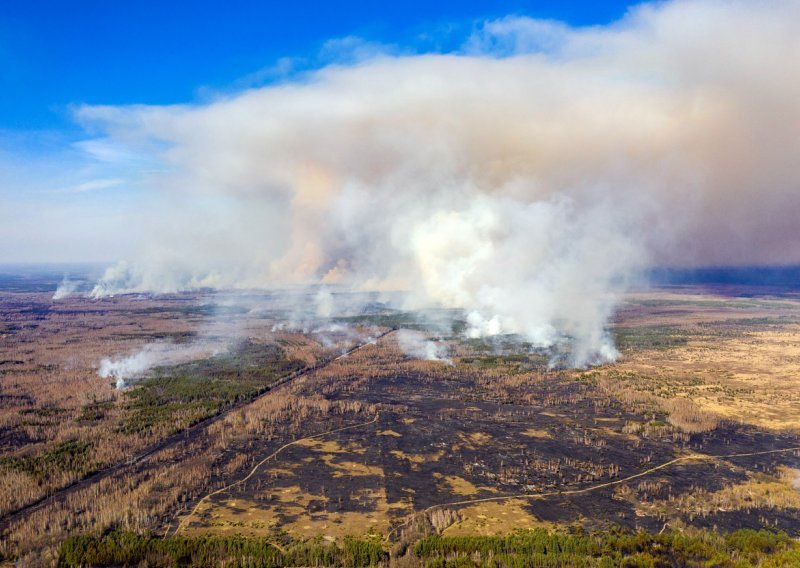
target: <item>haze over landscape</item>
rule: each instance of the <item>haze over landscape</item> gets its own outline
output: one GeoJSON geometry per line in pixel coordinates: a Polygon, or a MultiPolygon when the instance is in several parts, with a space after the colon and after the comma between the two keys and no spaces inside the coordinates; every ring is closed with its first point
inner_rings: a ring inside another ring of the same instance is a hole
{"type": "MultiPolygon", "coordinates": [[[[58,7],[47,24],[47,2],[0,9],[0,60],[9,68],[5,109],[0,114],[0,289],[4,319],[0,395],[8,407],[0,420],[2,513],[10,515],[0,526],[22,543],[36,507],[68,515],[71,497],[93,476],[117,471],[125,453],[142,460],[169,451],[177,464],[192,452],[173,439],[182,430],[196,432],[184,442],[211,448],[190,487],[177,483],[148,514],[104,527],[203,533],[230,512],[212,514],[215,493],[239,487],[254,504],[246,527],[260,538],[285,522],[291,538],[345,535],[313,522],[316,500],[334,500],[290,465],[271,477],[294,476],[305,493],[291,502],[244,491],[263,461],[275,458],[253,435],[308,441],[304,448],[341,474],[334,456],[355,450],[367,477],[393,471],[385,455],[406,459],[402,489],[365,484],[349,496],[388,539],[401,534],[407,548],[432,525],[437,536],[479,524],[464,503],[427,493],[431,473],[439,490],[481,501],[512,486],[530,496],[605,478],[637,479],[655,454],[671,464],[695,459],[689,447],[721,457],[721,439],[781,455],[770,467],[793,511],[800,508],[783,486],[795,476],[794,422],[767,413],[777,384],[794,394],[800,253],[800,0],[670,0],[662,2],[550,3],[501,2],[489,9],[474,2],[380,8],[345,2],[332,6],[268,7],[242,2],[225,10],[210,2],[190,8],[78,2],[74,10],[58,7]],[[339,431],[385,420],[397,447],[314,446],[320,433],[288,417],[294,405],[339,431]],[[509,454],[488,475],[464,461],[464,471],[425,469],[445,456],[483,455],[492,442],[509,454]],[[547,422],[513,438],[545,446],[546,460],[503,440],[489,417],[547,422]],[[398,416],[435,412],[461,440],[449,449],[398,416]],[[91,468],[44,474],[52,450],[91,454],[91,468]],[[544,443],[569,433],[574,443],[595,449],[571,463],[544,443]],[[59,419],[76,414],[55,438],[25,423],[28,413],[59,419]],[[242,419],[229,452],[223,425],[242,419]],[[53,385],[40,402],[35,393],[39,379],[53,385]],[[608,432],[575,434],[607,420],[608,432]],[[404,440],[429,444],[414,454],[404,440]],[[533,480],[527,468],[549,472],[533,480]]],[[[694,485],[675,481],[680,507],[647,499],[672,500],[672,482],[613,496],[620,518],[580,510],[590,528],[618,521],[628,528],[683,527],[695,522],[694,485]]],[[[792,512],[774,520],[755,512],[742,524],[714,517],[724,528],[800,529],[792,512]]],[[[46,546],[0,554],[53,560],[59,534],[46,546]]],[[[519,505],[521,523],[563,522],[519,505]]],[[[718,490],[751,475],[751,463],[721,480],[718,490]]]]}
{"type": "MultiPolygon", "coordinates": [[[[798,50],[797,1],[747,2],[681,1],[633,6],[609,25],[577,26],[515,14],[475,23],[452,50],[419,50],[348,37],[332,43],[340,51],[322,66],[290,74],[262,86],[214,94],[199,102],[170,105],[90,105],[73,102],[69,112],[87,135],[72,144],[74,166],[91,173],[63,188],[64,173],[35,181],[38,186],[4,190],[3,257],[16,260],[96,260],[99,242],[105,260],[121,259],[100,279],[93,296],[124,292],[169,292],[200,288],[248,288],[324,282],[360,289],[410,291],[415,304],[462,308],[471,313],[470,326],[474,336],[519,331],[545,347],[566,334],[582,342],[580,359],[613,357],[602,331],[618,295],[649,266],[788,264],[800,262],[800,175],[797,170],[800,77],[791,71],[798,50]],[[50,221],[48,207],[30,209],[31,192],[78,194],[69,216],[50,221]]],[[[55,167],[58,152],[33,160],[55,167]]]]}

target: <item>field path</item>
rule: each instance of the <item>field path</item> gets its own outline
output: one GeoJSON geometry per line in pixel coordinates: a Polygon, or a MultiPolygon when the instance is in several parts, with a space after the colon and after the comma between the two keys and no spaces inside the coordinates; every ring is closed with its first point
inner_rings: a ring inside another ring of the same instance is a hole
{"type": "Polygon", "coordinates": [[[259,470],[264,463],[274,458],[284,450],[294,445],[320,438],[339,432],[362,427],[377,423],[381,413],[376,413],[375,417],[366,422],[348,426],[342,427],[292,441],[283,445],[274,452],[256,464],[247,476],[212,492],[206,495],[200,499],[188,515],[184,516],[172,535],[177,535],[180,530],[182,530],[186,522],[195,515],[200,506],[207,500],[215,495],[225,492],[234,487],[245,483],[259,470]]]}

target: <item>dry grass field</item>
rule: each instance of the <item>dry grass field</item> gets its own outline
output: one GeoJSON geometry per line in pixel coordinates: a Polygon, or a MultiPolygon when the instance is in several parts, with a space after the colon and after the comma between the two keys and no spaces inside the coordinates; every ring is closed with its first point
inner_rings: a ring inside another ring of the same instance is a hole
{"type": "Polygon", "coordinates": [[[622,357],[617,363],[584,370],[550,368],[548,353],[533,352],[511,337],[492,343],[443,334],[412,314],[379,313],[286,327],[292,302],[278,294],[260,300],[259,309],[208,294],[53,301],[43,293],[7,292],[0,294],[0,502],[3,556],[37,565],[54,564],[59,544],[70,533],[101,534],[111,529],[184,536],[215,535],[259,536],[279,543],[373,535],[396,552],[426,535],[459,536],[505,534],[517,529],[579,527],[660,530],[766,528],[800,532],[800,300],[792,295],[731,297],[731,290],[672,289],[629,295],[613,325],[622,357]],[[97,373],[102,358],[125,357],[155,343],[190,355],[153,368],[122,390],[97,373]],[[429,331],[452,361],[425,361],[406,353],[392,326],[429,331]]]}

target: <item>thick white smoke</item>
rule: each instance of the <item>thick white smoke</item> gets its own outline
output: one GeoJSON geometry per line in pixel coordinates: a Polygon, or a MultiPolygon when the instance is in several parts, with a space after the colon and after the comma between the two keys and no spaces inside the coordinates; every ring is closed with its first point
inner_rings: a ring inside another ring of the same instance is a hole
{"type": "Polygon", "coordinates": [[[539,347],[550,347],[569,338],[574,364],[613,360],[617,353],[604,329],[615,302],[615,291],[621,289],[629,272],[639,264],[643,255],[640,245],[628,237],[613,210],[596,205],[577,209],[567,200],[552,200],[527,203],[512,199],[477,197],[466,211],[438,212],[416,227],[412,236],[414,256],[425,294],[448,307],[468,307],[467,335],[474,338],[512,333],[522,334],[539,347]]]}
{"type": "Polygon", "coordinates": [[[165,292],[197,287],[266,287],[291,283],[337,283],[362,289],[411,291],[415,306],[442,305],[466,310],[470,336],[520,332],[540,347],[569,343],[573,364],[612,360],[616,353],[604,330],[617,298],[637,270],[649,264],[707,264],[800,262],[800,172],[795,163],[800,151],[800,75],[794,71],[800,47],[800,1],[788,0],[757,2],[702,0],[642,5],[614,26],[580,29],[518,17],[485,23],[458,53],[374,58],[354,64],[330,66],[287,83],[255,89],[202,105],[166,107],[85,107],[77,115],[123,146],[165,164],[144,188],[152,215],[143,233],[153,237],[137,257],[110,270],[94,290],[95,295],[129,291],[165,292]]]}
{"type": "Polygon", "coordinates": [[[98,375],[103,378],[112,378],[116,379],[116,388],[120,389],[126,387],[126,381],[133,377],[141,376],[152,367],[157,364],[157,359],[153,353],[146,351],[142,351],[129,356],[118,359],[102,358],[98,371],[98,375]]]}

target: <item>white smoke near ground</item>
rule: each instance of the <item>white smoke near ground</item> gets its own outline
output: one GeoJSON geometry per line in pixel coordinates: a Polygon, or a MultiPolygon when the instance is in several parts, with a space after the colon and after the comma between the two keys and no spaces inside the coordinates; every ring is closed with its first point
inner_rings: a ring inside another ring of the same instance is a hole
{"type": "MultiPolygon", "coordinates": [[[[351,305],[352,301],[345,301],[342,295],[337,299],[327,287],[323,286],[316,290],[307,290],[302,294],[298,294],[293,297],[285,294],[286,302],[283,307],[288,308],[288,314],[272,326],[272,331],[299,331],[303,333],[322,333],[329,331],[337,332],[342,330],[346,327],[330,321],[333,316],[347,314],[346,308],[351,305]]],[[[269,314],[271,310],[266,310],[264,314],[269,314]]]]}
{"type": "Polygon", "coordinates": [[[140,378],[156,367],[176,365],[214,356],[225,351],[227,346],[197,343],[183,345],[171,343],[152,343],[127,356],[114,358],[104,358],[99,362],[98,375],[102,378],[112,378],[116,380],[116,388],[120,389],[129,385],[132,380],[140,378]]]}
{"type": "MultiPolygon", "coordinates": [[[[524,18],[507,18],[482,24],[458,53],[386,56],[326,67],[285,83],[254,89],[204,104],[178,106],[83,107],[77,117],[148,163],[159,161],[165,166],[142,187],[151,216],[143,233],[151,236],[137,257],[111,268],[93,290],[93,296],[139,291],[166,292],[207,287],[265,288],[297,284],[333,284],[359,290],[408,291],[410,307],[441,306],[465,310],[470,337],[519,333],[539,348],[566,345],[573,365],[613,361],[617,354],[605,329],[619,297],[639,271],[651,264],[755,264],[800,262],[800,169],[795,166],[800,150],[800,75],[794,71],[800,47],[800,2],[793,0],[742,1],[698,0],[641,5],[615,24],[582,29],[524,18]]],[[[322,314],[329,308],[323,292],[316,302],[322,314]]]]}
{"type": "Polygon", "coordinates": [[[332,317],[334,308],[334,296],[327,288],[323,287],[316,293],[315,299],[317,315],[324,318],[332,317]]]}
{"type": "Polygon", "coordinates": [[[426,334],[417,331],[406,329],[400,329],[395,334],[398,344],[403,351],[408,355],[418,359],[444,362],[452,365],[452,361],[448,356],[446,348],[442,345],[428,338],[426,334]]]}
{"type": "Polygon", "coordinates": [[[351,346],[357,344],[363,345],[376,343],[376,335],[378,335],[378,330],[367,327],[356,328],[351,326],[333,323],[319,325],[315,327],[308,332],[325,348],[330,348],[338,346],[342,354],[346,353],[351,346]]]}
{"type": "Polygon", "coordinates": [[[411,239],[425,293],[448,307],[469,307],[466,335],[476,338],[506,334],[521,334],[539,348],[553,347],[565,338],[571,339],[572,361],[576,365],[613,360],[618,355],[604,327],[613,310],[617,291],[622,289],[629,272],[637,266],[643,254],[640,246],[629,238],[611,221],[614,211],[603,211],[598,205],[579,212],[568,201],[543,201],[522,204],[514,200],[476,198],[469,210],[434,214],[428,222],[418,225],[411,239]]]}
{"type": "Polygon", "coordinates": [[[157,359],[153,354],[146,351],[141,352],[119,359],[113,359],[105,358],[100,361],[98,375],[102,378],[112,378],[116,379],[116,388],[120,389],[127,386],[126,380],[131,378],[140,376],[157,364],[157,359]]]}
{"type": "Polygon", "coordinates": [[[81,284],[79,281],[71,280],[65,275],[63,279],[57,288],[52,297],[53,300],[60,300],[75,294],[78,290],[81,284]]]}
{"type": "Polygon", "coordinates": [[[800,491],[800,469],[794,468],[789,469],[789,474],[793,477],[791,482],[792,486],[796,491],[800,491]]]}

